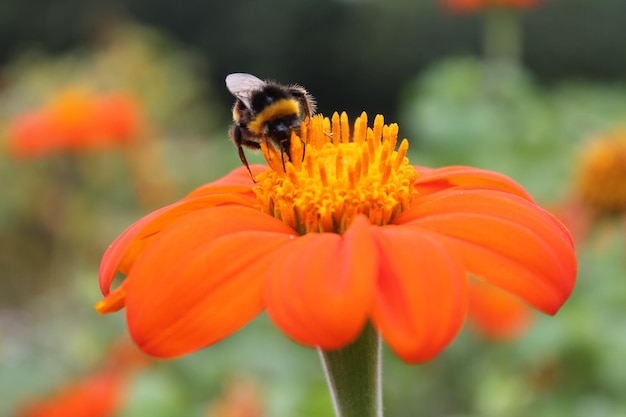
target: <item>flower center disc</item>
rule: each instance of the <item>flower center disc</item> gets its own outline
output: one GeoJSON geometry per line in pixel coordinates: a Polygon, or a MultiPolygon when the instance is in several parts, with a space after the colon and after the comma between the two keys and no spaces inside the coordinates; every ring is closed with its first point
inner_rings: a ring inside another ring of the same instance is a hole
{"type": "Polygon", "coordinates": [[[343,233],[357,214],[365,214],[372,224],[386,225],[399,213],[408,207],[417,192],[413,186],[417,176],[407,157],[408,141],[404,139],[396,152],[398,124],[385,125],[382,115],[376,116],[373,127],[367,127],[367,116],[364,112],[354,123],[353,135],[351,135],[347,115],[335,113],[331,120],[320,115],[315,116],[302,125],[300,136],[293,131],[291,138],[291,160],[280,152],[271,141],[264,140],[260,146],[271,169],[257,175],[254,191],[261,204],[262,211],[286,223],[302,234],[313,232],[326,232],[343,233]]]}
{"type": "Polygon", "coordinates": [[[584,150],[579,168],[578,192],[583,201],[590,207],[599,213],[608,214],[626,211],[626,129],[622,128],[605,134],[591,142],[584,150]]]}

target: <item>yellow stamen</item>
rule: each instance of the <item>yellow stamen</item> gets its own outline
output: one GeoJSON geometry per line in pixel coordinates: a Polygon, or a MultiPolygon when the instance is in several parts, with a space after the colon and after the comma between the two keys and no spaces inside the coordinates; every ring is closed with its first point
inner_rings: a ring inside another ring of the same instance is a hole
{"type": "Polygon", "coordinates": [[[278,149],[271,142],[263,141],[261,147],[270,169],[256,176],[257,185],[253,188],[261,204],[262,210],[288,224],[302,234],[310,232],[326,232],[343,233],[357,214],[365,214],[372,224],[382,225],[387,224],[399,213],[408,207],[417,193],[413,185],[417,175],[406,157],[409,142],[404,138],[398,150],[394,151],[398,133],[398,126],[394,124],[386,126],[382,116],[376,116],[372,129],[367,126],[367,116],[364,112],[354,123],[351,136],[347,115],[335,113],[330,120],[319,115],[313,117],[303,125],[299,136],[293,132],[291,140],[291,153],[293,162],[286,159],[284,166],[278,149]]]}
{"type": "Polygon", "coordinates": [[[332,125],[331,123],[332,128],[331,132],[332,138],[332,142],[335,146],[339,143],[339,139],[341,135],[340,132],[340,128],[339,113],[335,112],[332,117],[332,125]]]}
{"type": "Polygon", "coordinates": [[[343,156],[341,152],[341,148],[339,148],[336,157],[335,166],[335,170],[337,177],[342,177],[343,175],[343,171],[344,163],[343,156]]]}
{"type": "Polygon", "coordinates": [[[300,169],[304,155],[305,150],[304,149],[304,144],[302,140],[296,140],[291,142],[291,150],[292,162],[295,169],[300,169]]]}
{"type": "Polygon", "coordinates": [[[350,138],[350,134],[349,121],[346,113],[344,112],[340,114],[341,129],[340,142],[348,142],[350,138]]]}
{"type": "Polygon", "coordinates": [[[383,137],[384,119],[382,115],[378,115],[375,117],[374,124],[373,132],[374,134],[374,138],[378,140],[383,137]]]}

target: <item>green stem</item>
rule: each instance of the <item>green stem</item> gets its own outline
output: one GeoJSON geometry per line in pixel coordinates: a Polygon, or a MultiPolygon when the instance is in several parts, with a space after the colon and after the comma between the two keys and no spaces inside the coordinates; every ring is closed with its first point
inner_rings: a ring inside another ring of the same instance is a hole
{"type": "Polygon", "coordinates": [[[521,58],[521,32],[519,16],[519,12],[509,8],[501,7],[492,7],[486,11],[485,15],[484,30],[484,52],[486,59],[493,64],[511,66],[517,67],[520,63],[521,58]]]}
{"type": "Polygon", "coordinates": [[[381,343],[379,335],[369,323],[355,342],[338,351],[319,351],[333,401],[336,417],[382,417],[382,397],[381,382],[382,378],[381,363],[381,343]]]}
{"type": "Polygon", "coordinates": [[[486,84],[488,88],[495,92],[500,93],[507,88],[520,67],[521,57],[521,34],[519,16],[517,11],[507,8],[494,6],[485,12],[483,47],[484,47],[486,84]]]}

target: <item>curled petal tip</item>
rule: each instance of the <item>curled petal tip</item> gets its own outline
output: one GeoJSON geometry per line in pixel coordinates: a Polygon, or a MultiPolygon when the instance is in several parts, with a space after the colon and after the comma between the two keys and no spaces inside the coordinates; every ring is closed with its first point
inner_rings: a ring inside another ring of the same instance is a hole
{"type": "Polygon", "coordinates": [[[120,310],[125,307],[126,294],[124,289],[120,287],[108,294],[105,298],[94,305],[96,311],[100,314],[106,314],[115,312],[120,310]]]}

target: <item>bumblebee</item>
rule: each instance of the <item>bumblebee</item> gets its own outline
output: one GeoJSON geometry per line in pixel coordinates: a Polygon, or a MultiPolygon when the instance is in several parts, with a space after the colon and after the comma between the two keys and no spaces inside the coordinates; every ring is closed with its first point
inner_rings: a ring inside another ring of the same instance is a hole
{"type": "Polygon", "coordinates": [[[279,148],[284,162],[284,155],[290,158],[291,140],[292,130],[299,134],[301,124],[315,112],[315,105],[313,97],[302,87],[295,85],[286,86],[270,81],[265,81],[246,73],[233,73],[226,77],[226,86],[236,99],[232,110],[234,123],[229,130],[229,135],[237,148],[241,161],[252,175],[245,153],[243,148],[260,149],[263,140],[271,141],[279,148]]]}

